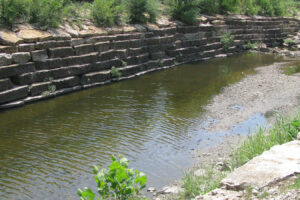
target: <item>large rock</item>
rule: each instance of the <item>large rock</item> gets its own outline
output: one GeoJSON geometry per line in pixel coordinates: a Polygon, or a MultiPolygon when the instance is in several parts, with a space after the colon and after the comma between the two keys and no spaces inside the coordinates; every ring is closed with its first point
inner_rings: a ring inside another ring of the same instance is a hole
{"type": "Polygon", "coordinates": [[[5,92],[0,92],[0,104],[1,104],[17,100],[23,98],[25,98],[28,94],[28,86],[22,86],[13,89],[4,91],[5,92]]]}
{"type": "Polygon", "coordinates": [[[20,37],[19,39],[14,32],[6,30],[2,30],[1,32],[0,30],[0,43],[6,45],[15,45],[23,41],[20,37]]]}
{"type": "Polygon", "coordinates": [[[18,37],[22,39],[26,42],[34,42],[50,40],[52,37],[50,33],[37,30],[22,30],[17,33],[18,37]]]}
{"type": "Polygon", "coordinates": [[[9,65],[12,63],[12,56],[8,54],[2,53],[0,55],[0,66],[4,66],[9,65]]]}
{"type": "Polygon", "coordinates": [[[35,50],[37,51],[33,51],[31,52],[32,60],[35,61],[43,61],[47,59],[48,59],[48,55],[46,50],[35,50]]]}
{"type": "Polygon", "coordinates": [[[275,146],[270,150],[265,152],[261,155],[253,159],[241,167],[236,169],[233,173],[229,174],[226,178],[222,180],[221,185],[228,189],[237,190],[241,190],[246,189],[250,187],[254,188],[256,187],[261,188],[270,185],[286,178],[296,173],[300,173],[300,140],[296,140],[282,145],[275,146]]]}
{"type": "Polygon", "coordinates": [[[16,53],[12,54],[12,59],[14,63],[23,64],[24,64],[30,60],[31,58],[31,56],[29,52],[18,52],[20,53],[16,53]]]}

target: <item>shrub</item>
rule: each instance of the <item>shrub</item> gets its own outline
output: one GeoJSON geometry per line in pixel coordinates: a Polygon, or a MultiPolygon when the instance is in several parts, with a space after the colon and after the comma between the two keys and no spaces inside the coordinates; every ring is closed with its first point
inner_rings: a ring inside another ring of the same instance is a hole
{"type": "Polygon", "coordinates": [[[253,49],[257,48],[259,44],[257,43],[259,42],[251,43],[249,40],[247,45],[248,49],[253,49]]]}
{"type": "Polygon", "coordinates": [[[30,22],[37,23],[43,26],[52,27],[56,27],[62,22],[63,16],[64,0],[31,0],[30,11],[30,22]]]}
{"type": "Polygon", "coordinates": [[[117,78],[121,77],[122,74],[119,70],[119,69],[113,66],[111,69],[111,75],[113,78],[117,78]]]}
{"type": "Polygon", "coordinates": [[[95,0],[92,5],[91,8],[91,13],[92,17],[96,22],[98,25],[103,26],[112,26],[119,23],[121,14],[123,10],[123,5],[122,7],[121,1],[113,0],[95,0]]]}
{"type": "Polygon", "coordinates": [[[200,12],[200,13],[205,14],[211,15],[216,14],[220,12],[219,7],[220,9],[219,2],[220,1],[212,0],[200,0],[199,4],[200,12]]]}
{"type": "Polygon", "coordinates": [[[173,19],[181,21],[187,24],[192,24],[196,22],[196,17],[197,19],[199,9],[199,5],[198,1],[194,0],[169,0],[168,2],[169,6],[170,14],[173,19]]]}
{"type": "Polygon", "coordinates": [[[4,25],[12,26],[12,25],[17,19],[24,18],[28,15],[28,6],[30,2],[29,0],[0,0],[0,11],[1,23],[6,24],[4,25]]]}
{"type": "Polygon", "coordinates": [[[159,5],[159,1],[157,0],[128,0],[127,5],[128,14],[129,20],[131,23],[138,23],[155,22],[157,17],[159,14],[158,9],[159,5]]]}
{"type": "MultiPolygon", "coordinates": [[[[98,188],[98,192],[102,199],[112,199],[123,200],[132,199],[135,195],[139,194],[140,191],[146,187],[147,178],[145,174],[133,169],[128,169],[129,161],[125,158],[120,157],[119,161],[113,155],[111,158],[112,162],[107,169],[99,169],[99,167],[95,166],[94,167],[95,180],[98,188]]],[[[96,195],[91,189],[85,187],[84,191],[79,189],[78,194],[81,200],[93,200],[96,195]]]]}
{"type": "Polygon", "coordinates": [[[223,45],[226,52],[229,48],[234,39],[234,35],[233,37],[230,32],[226,32],[226,33],[222,35],[221,40],[221,42],[223,45]]]}

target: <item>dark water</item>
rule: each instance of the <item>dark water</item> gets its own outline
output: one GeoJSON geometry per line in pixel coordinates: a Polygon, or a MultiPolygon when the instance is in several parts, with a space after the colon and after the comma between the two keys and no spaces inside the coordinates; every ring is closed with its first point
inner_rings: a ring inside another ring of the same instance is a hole
{"type": "MultiPolygon", "coordinates": [[[[189,64],[150,74],[134,79],[97,88],[78,92],[47,101],[37,103],[13,110],[0,113],[0,199],[28,200],[39,199],[76,199],[76,190],[88,186],[93,188],[95,184],[91,173],[93,164],[107,165],[111,154],[122,154],[131,160],[131,166],[144,172],[148,175],[148,186],[160,187],[169,183],[180,177],[183,172],[194,162],[190,155],[190,150],[206,142],[214,144],[222,138],[222,133],[213,134],[202,131],[200,127],[214,120],[202,120],[203,106],[207,104],[212,97],[220,92],[224,86],[238,81],[247,74],[254,73],[255,67],[273,63],[279,59],[269,55],[243,54],[228,58],[212,60],[207,62],[189,64]]],[[[264,117],[258,114],[253,119],[249,119],[251,123],[264,121],[264,117]]],[[[248,131],[243,124],[235,127],[235,132],[248,131]]]]}

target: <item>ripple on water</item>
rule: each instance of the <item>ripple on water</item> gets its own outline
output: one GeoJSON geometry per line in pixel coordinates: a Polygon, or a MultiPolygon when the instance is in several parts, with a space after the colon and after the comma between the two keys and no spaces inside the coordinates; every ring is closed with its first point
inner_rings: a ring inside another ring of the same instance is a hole
{"type": "MultiPolygon", "coordinates": [[[[208,124],[201,119],[203,111],[202,107],[207,104],[212,97],[220,92],[224,86],[238,81],[246,74],[254,73],[254,68],[266,64],[270,64],[278,59],[268,55],[244,54],[227,58],[214,60],[202,63],[194,63],[159,72],[146,75],[135,79],[79,92],[64,96],[48,101],[41,102],[6,112],[0,114],[0,196],[4,199],[23,199],[75,199],[77,188],[86,186],[94,188],[95,186],[91,172],[93,164],[107,165],[111,154],[122,154],[131,160],[131,166],[148,174],[149,186],[161,187],[178,178],[181,174],[193,161],[189,153],[190,149],[209,138],[211,143],[216,143],[215,138],[221,138],[221,134],[216,133],[213,135],[199,130],[199,124],[208,124]]],[[[212,119],[209,123],[215,123],[212,119]]]]}

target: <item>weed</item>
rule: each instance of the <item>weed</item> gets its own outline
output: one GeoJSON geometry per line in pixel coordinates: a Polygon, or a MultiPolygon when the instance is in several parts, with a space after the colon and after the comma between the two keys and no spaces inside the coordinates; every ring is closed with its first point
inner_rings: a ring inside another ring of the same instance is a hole
{"type": "Polygon", "coordinates": [[[198,18],[199,12],[199,2],[196,0],[168,0],[167,2],[169,7],[169,11],[172,18],[176,20],[179,20],[187,24],[194,24],[196,21],[197,16],[198,18]]]}
{"type": "Polygon", "coordinates": [[[184,199],[190,199],[195,197],[199,195],[202,195],[218,187],[220,183],[220,182],[225,175],[224,173],[217,170],[212,166],[208,166],[205,168],[205,172],[203,175],[199,176],[195,176],[193,172],[190,172],[186,174],[183,180],[183,186],[185,190],[184,191],[180,196],[184,199]]]}
{"type": "Polygon", "coordinates": [[[159,9],[159,1],[157,0],[128,0],[127,2],[127,6],[129,21],[132,23],[138,23],[155,22],[157,17],[159,14],[158,7],[159,9]]]}
{"type": "Polygon", "coordinates": [[[293,40],[289,39],[285,39],[284,42],[284,44],[289,45],[287,46],[291,47],[296,44],[295,43],[293,40]]]}
{"type": "Polygon", "coordinates": [[[120,0],[120,2],[116,0],[94,0],[94,1],[91,8],[91,13],[92,17],[98,25],[103,26],[112,26],[119,23],[120,21],[120,17],[123,10],[123,6],[122,5],[120,0]]]}
{"type": "Polygon", "coordinates": [[[21,18],[26,18],[28,14],[28,5],[30,4],[30,0],[1,0],[0,3],[0,15],[1,23],[10,26],[12,26],[15,21],[21,18]]]}
{"type": "Polygon", "coordinates": [[[160,59],[157,60],[159,66],[162,67],[163,65],[162,60],[160,59]]]}
{"type": "Polygon", "coordinates": [[[122,74],[119,70],[119,69],[113,66],[111,69],[111,76],[114,78],[118,78],[122,76],[122,74]]]}
{"type": "Polygon", "coordinates": [[[52,85],[48,85],[48,90],[51,94],[52,93],[56,91],[56,86],[51,84],[52,85]]]}
{"type": "Polygon", "coordinates": [[[234,39],[234,35],[233,37],[230,32],[227,32],[223,34],[221,38],[221,43],[223,44],[225,51],[229,51],[228,50],[234,39]]]}
{"type": "Polygon", "coordinates": [[[297,175],[297,177],[292,185],[289,186],[288,189],[295,189],[300,190],[300,175],[297,175]]]}
{"type": "MultiPolygon", "coordinates": [[[[98,190],[97,190],[102,199],[109,199],[124,200],[133,199],[135,195],[138,195],[140,191],[146,187],[147,178],[145,174],[136,170],[128,168],[129,160],[121,156],[118,160],[115,156],[110,157],[112,161],[107,169],[103,168],[101,170],[98,166],[94,166],[95,182],[96,180],[98,190]]],[[[83,191],[79,189],[78,194],[81,200],[93,200],[96,195],[91,189],[85,188],[83,191]]]]}
{"type": "Polygon", "coordinates": [[[251,43],[249,40],[247,45],[249,50],[250,48],[252,50],[257,48],[259,44],[257,43],[259,42],[251,43]]]}
{"type": "Polygon", "coordinates": [[[127,62],[123,60],[121,60],[122,66],[127,66],[127,62]]]}

